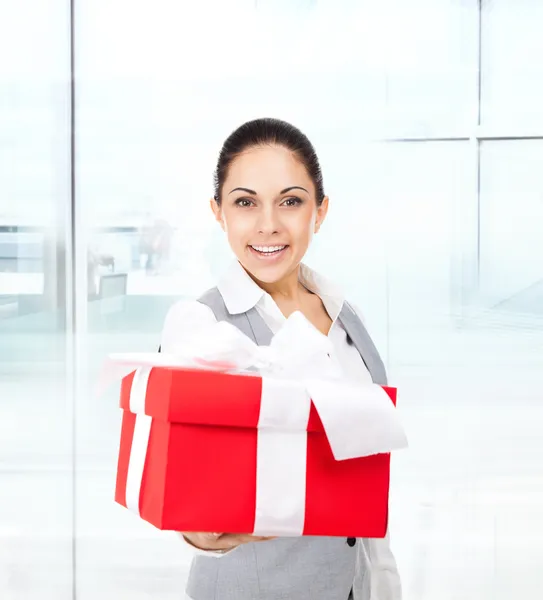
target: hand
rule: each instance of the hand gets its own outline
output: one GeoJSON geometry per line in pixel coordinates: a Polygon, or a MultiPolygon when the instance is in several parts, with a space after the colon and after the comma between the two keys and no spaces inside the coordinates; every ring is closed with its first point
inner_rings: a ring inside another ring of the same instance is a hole
{"type": "Polygon", "coordinates": [[[229,551],[245,543],[260,542],[271,540],[276,538],[272,537],[255,536],[248,534],[205,533],[184,533],[183,536],[188,543],[201,550],[208,551],[229,551]]]}

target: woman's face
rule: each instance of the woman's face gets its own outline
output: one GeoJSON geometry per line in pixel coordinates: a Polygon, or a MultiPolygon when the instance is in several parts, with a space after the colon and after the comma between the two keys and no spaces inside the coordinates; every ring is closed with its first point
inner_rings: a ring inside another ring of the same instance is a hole
{"type": "Polygon", "coordinates": [[[302,260],[312,239],[325,218],[328,206],[328,198],[324,199],[321,206],[317,206],[314,185],[303,164],[286,148],[279,146],[265,146],[250,149],[241,154],[231,163],[223,186],[220,207],[213,199],[211,203],[216,217],[227,235],[229,243],[240,263],[256,279],[264,283],[274,283],[282,280],[294,271],[302,260]]]}

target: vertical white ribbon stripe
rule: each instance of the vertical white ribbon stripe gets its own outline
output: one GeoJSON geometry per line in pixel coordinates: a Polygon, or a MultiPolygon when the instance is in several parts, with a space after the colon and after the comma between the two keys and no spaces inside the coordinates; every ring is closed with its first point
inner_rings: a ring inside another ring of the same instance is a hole
{"type": "Polygon", "coordinates": [[[303,533],[305,517],[307,445],[307,426],[311,402],[305,387],[294,382],[264,378],[262,384],[262,394],[257,443],[256,510],[254,534],[261,535],[298,536],[303,533]]]}
{"type": "Polygon", "coordinates": [[[137,414],[145,412],[145,404],[148,381],[152,367],[148,366],[138,368],[135,372],[131,388],[129,403],[131,413],[137,414]]]}
{"type": "Polygon", "coordinates": [[[142,367],[135,372],[131,388],[129,405],[132,413],[136,414],[136,418],[128,469],[126,488],[126,500],[127,508],[140,516],[139,504],[142,480],[150,434],[152,417],[144,414],[146,393],[151,367],[142,367]]]}

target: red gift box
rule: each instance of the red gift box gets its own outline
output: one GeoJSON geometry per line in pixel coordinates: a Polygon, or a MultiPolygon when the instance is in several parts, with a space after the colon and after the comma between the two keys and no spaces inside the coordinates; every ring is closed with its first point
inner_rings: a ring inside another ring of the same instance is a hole
{"type": "MultiPolygon", "coordinates": [[[[267,507],[279,512],[274,517],[280,521],[296,502],[301,503],[302,519],[299,531],[288,535],[306,535],[384,538],[387,529],[390,462],[390,454],[386,453],[346,460],[336,460],[315,405],[311,402],[306,430],[302,432],[283,432],[275,442],[281,450],[302,443],[305,478],[298,478],[303,489],[303,498],[296,483],[271,490],[272,502],[262,500],[263,471],[274,457],[268,455],[266,464],[259,455],[259,444],[265,447],[263,436],[271,432],[259,429],[264,380],[259,376],[180,368],[156,367],[137,371],[122,379],[120,403],[123,415],[115,499],[161,530],[280,534],[281,529],[263,532],[257,523],[270,523],[262,513],[267,507]]],[[[280,479],[292,467],[290,459],[271,467],[280,479]]],[[[385,386],[384,390],[395,405],[397,389],[385,386]]],[[[292,464],[300,461],[293,455],[292,464]]]]}

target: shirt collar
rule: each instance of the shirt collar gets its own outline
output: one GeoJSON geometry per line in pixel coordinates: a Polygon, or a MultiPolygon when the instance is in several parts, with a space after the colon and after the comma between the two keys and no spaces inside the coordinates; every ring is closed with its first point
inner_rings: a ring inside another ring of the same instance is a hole
{"type": "Polygon", "coordinates": [[[217,286],[226,305],[227,310],[231,314],[238,314],[246,312],[256,306],[265,293],[251,278],[239,262],[235,260],[224,275],[220,280],[217,286]]]}
{"type": "MultiPolygon", "coordinates": [[[[238,314],[246,312],[261,302],[268,294],[257,285],[236,259],[218,283],[218,288],[230,314],[238,314]]],[[[307,289],[320,297],[331,319],[336,320],[343,306],[344,300],[343,294],[336,286],[304,264],[300,264],[299,280],[307,289]]]]}
{"type": "Polygon", "coordinates": [[[299,280],[307,289],[320,297],[332,321],[336,320],[342,310],[344,302],[344,295],[340,289],[326,278],[317,273],[306,265],[302,263],[300,266],[299,280]]]}

